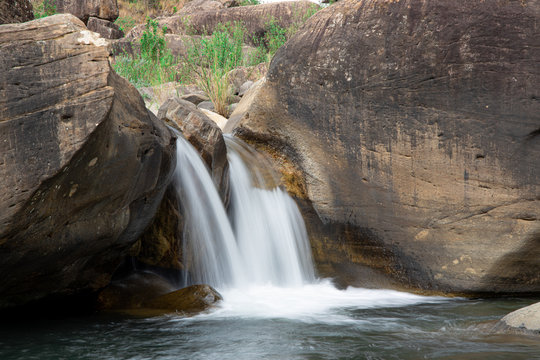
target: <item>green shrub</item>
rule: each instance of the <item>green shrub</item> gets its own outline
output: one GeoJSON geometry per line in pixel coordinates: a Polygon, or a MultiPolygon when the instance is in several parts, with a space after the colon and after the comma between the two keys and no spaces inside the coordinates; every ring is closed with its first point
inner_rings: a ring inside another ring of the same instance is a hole
{"type": "Polygon", "coordinates": [[[116,56],[113,67],[116,72],[127,79],[137,87],[148,86],[152,86],[176,80],[176,62],[169,50],[166,47],[165,34],[166,28],[160,29],[157,20],[147,19],[146,28],[140,40],[141,52],[133,57],[126,55],[116,56]]]}
{"type": "Polygon", "coordinates": [[[214,31],[211,36],[204,36],[199,39],[192,42],[192,46],[188,50],[188,54],[187,67],[194,78],[193,80],[205,91],[212,101],[217,112],[224,116],[228,116],[228,100],[230,97],[230,81],[227,75],[229,71],[243,64],[242,47],[245,34],[245,28],[239,24],[228,25],[219,25],[214,31]]]}
{"type": "Polygon", "coordinates": [[[35,2],[33,7],[34,17],[37,19],[49,16],[56,14],[56,4],[55,6],[54,0],[44,0],[39,2],[35,2]]]}
{"type": "Polygon", "coordinates": [[[124,16],[126,17],[119,17],[115,20],[115,24],[119,25],[120,30],[124,32],[125,33],[129,32],[135,25],[135,19],[129,16],[124,16]]]}
{"type": "Polygon", "coordinates": [[[259,0],[240,0],[239,2],[239,6],[245,6],[258,5],[260,4],[259,0]]]}

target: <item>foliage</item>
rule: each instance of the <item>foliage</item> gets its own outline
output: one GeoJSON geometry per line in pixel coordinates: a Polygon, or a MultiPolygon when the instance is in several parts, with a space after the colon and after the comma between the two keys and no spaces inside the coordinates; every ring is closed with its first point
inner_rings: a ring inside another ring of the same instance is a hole
{"type": "Polygon", "coordinates": [[[224,116],[228,116],[228,100],[230,96],[230,81],[228,77],[228,72],[233,69],[243,64],[242,47],[244,39],[245,28],[239,24],[219,25],[214,31],[211,36],[203,36],[197,41],[193,41],[191,46],[188,51],[187,67],[194,76],[196,83],[205,91],[212,101],[217,112],[224,116]]]}
{"type": "Polygon", "coordinates": [[[239,2],[239,6],[245,6],[258,5],[260,4],[259,0],[240,0],[239,2]]]}
{"type": "Polygon", "coordinates": [[[166,28],[160,29],[157,21],[148,18],[145,31],[143,33],[140,41],[141,49],[140,53],[132,57],[127,55],[117,56],[113,65],[116,72],[127,79],[137,87],[158,85],[165,82],[174,81],[176,77],[175,60],[170,52],[166,47],[165,34],[166,28]]]}
{"type": "Polygon", "coordinates": [[[135,28],[135,19],[130,16],[121,16],[123,17],[118,17],[115,22],[119,27],[121,31],[125,33],[129,32],[134,26],[135,28]]]}
{"type": "Polygon", "coordinates": [[[38,1],[33,3],[33,7],[34,17],[37,19],[49,16],[56,14],[56,6],[54,2],[54,0],[44,0],[42,1],[38,1]]]}

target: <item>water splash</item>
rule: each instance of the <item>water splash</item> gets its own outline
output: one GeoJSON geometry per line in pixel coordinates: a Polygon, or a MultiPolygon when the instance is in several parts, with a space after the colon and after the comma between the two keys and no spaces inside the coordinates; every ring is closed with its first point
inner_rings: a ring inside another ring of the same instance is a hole
{"type": "Polygon", "coordinates": [[[286,192],[278,187],[276,178],[258,155],[246,145],[231,137],[226,137],[230,168],[231,198],[230,211],[228,217],[208,171],[198,153],[183,137],[179,136],[177,143],[177,166],[176,179],[183,212],[186,216],[184,232],[184,263],[189,270],[191,277],[186,283],[205,283],[221,289],[247,287],[254,285],[299,286],[315,279],[308,239],[303,220],[296,205],[286,192]]]}

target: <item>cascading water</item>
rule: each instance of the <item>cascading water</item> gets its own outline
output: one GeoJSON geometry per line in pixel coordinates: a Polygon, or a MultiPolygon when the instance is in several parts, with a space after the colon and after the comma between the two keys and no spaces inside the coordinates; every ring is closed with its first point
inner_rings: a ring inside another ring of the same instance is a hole
{"type": "Polygon", "coordinates": [[[184,241],[184,261],[192,278],[185,284],[206,283],[215,287],[223,294],[224,300],[219,307],[209,314],[200,314],[199,317],[226,318],[279,318],[296,319],[306,322],[348,323],[350,318],[333,309],[384,307],[395,307],[428,302],[440,302],[441,298],[430,298],[388,290],[375,290],[352,288],[345,290],[337,290],[328,279],[315,279],[309,244],[303,220],[294,201],[278,186],[278,182],[262,157],[239,140],[226,136],[230,171],[231,199],[228,216],[207,168],[193,147],[179,134],[177,145],[178,152],[177,183],[185,218],[184,241]]]}
{"type": "Polygon", "coordinates": [[[230,221],[208,171],[199,155],[187,141],[179,135],[177,143],[177,186],[185,216],[184,241],[184,262],[189,269],[192,283],[206,283],[221,289],[243,287],[256,284],[260,285],[269,284],[281,286],[299,286],[315,279],[313,266],[305,227],[297,206],[287,193],[278,187],[272,173],[262,165],[263,160],[246,145],[231,137],[226,138],[229,156],[231,192],[230,221]]]}

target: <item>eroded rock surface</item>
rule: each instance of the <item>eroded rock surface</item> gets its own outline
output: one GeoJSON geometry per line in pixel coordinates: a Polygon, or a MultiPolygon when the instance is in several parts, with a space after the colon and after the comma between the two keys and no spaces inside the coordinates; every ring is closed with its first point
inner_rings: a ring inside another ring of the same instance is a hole
{"type": "Polygon", "coordinates": [[[86,23],[90,17],[94,17],[106,20],[113,21],[117,19],[119,15],[119,10],[117,0],[54,0],[56,5],[56,13],[68,13],[74,15],[86,23]]]}
{"type": "Polygon", "coordinates": [[[247,110],[243,109],[240,125],[233,131],[246,140],[287,159],[303,176],[293,182],[306,185],[305,211],[316,260],[325,272],[355,284],[380,283],[380,275],[389,274],[391,280],[407,287],[457,293],[540,292],[540,104],[540,57],[539,38],[540,2],[459,1],[381,0],[358,1],[344,0],[317,13],[276,55],[271,64],[266,81],[247,110]]]}
{"type": "Polygon", "coordinates": [[[19,305],[53,295],[62,296],[95,290],[107,285],[121,259],[151,220],[171,179],[174,168],[175,141],[169,130],[148,111],[136,89],[113,72],[109,65],[105,40],[88,30],[80,20],[71,15],[56,15],[31,22],[0,26],[0,272],[4,275],[0,280],[0,307],[19,305]]]}
{"type": "Polygon", "coordinates": [[[34,19],[32,3],[28,0],[0,0],[0,24],[19,23],[29,21],[34,19]]]}

